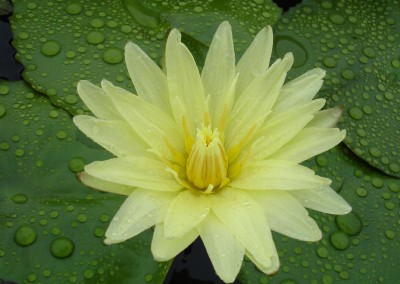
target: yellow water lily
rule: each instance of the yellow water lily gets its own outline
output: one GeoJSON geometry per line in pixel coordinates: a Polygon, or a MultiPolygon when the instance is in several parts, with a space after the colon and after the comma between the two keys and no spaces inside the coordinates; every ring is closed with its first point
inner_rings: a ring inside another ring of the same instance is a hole
{"type": "Polygon", "coordinates": [[[298,164],[333,147],[344,139],[345,131],[334,127],[342,111],[337,108],[321,110],[325,103],[325,99],[313,99],[323,83],[324,71],[318,68],[313,69],[285,84],[285,77],[293,62],[293,55],[289,53],[269,66],[273,39],[271,27],[263,28],[236,64],[231,28],[229,22],[223,22],[218,28],[211,43],[201,75],[190,52],[182,42],[180,32],[174,28],[169,34],[166,44],[164,69],[163,70],[134,43],[128,43],[125,48],[125,61],[137,95],[103,80],[100,88],[87,81],[80,81],[77,88],[80,97],[96,117],[80,115],[74,117],[74,122],[86,135],[116,156],[111,160],[92,162],[78,176],[84,184],[100,190],[128,196],[107,229],[105,244],[112,244],[122,242],[155,225],[151,249],[156,260],[165,261],[174,257],[200,236],[218,276],[225,282],[234,282],[245,255],[263,272],[269,274],[278,272],[279,260],[270,230],[299,240],[316,241],[321,238],[321,232],[304,207],[337,215],[348,213],[352,208],[330,186],[331,180],[316,175],[313,171],[298,164]]]}

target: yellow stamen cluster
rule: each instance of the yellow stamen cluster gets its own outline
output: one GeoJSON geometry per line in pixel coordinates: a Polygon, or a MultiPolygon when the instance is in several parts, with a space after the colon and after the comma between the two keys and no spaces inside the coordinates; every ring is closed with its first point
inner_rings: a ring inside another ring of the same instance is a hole
{"type": "Polygon", "coordinates": [[[205,193],[211,193],[213,189],[223,184],[226,184],[228,180],[227,176],[228,160],[224,147],[220,139],[218,130],[211,131],[210,126],[197,130],[197,135],[186,162],[186,177],[196,188],[205,190],[205,193]]]}

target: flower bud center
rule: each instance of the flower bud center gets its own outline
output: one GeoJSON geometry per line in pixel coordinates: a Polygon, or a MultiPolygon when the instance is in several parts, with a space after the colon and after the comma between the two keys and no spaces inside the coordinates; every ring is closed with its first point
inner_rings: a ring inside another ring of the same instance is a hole
{"type": "Polygon", "coordinates": [[[213,189],[226,182],[227,178],[228,159],[221,141],[219,138],[219,133],[217,129],[211,131],[210,126],[197,130],[196,139],[189,154],[186,164],[186,175],[188,180],[196,187],[203,190],[208,189],[206,193],[210,193],[213,189]]]}

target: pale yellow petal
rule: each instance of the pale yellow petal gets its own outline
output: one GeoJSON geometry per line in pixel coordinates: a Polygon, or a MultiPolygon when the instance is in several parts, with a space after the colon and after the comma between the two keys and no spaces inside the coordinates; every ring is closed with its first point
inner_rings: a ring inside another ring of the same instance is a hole
{"type": "Polygon", "coordinates": [[[288,142],[311,121],[313,117],[312,114],[310,114],[299,112],[290,113],[285,117],[280,120],[275,120],[275,122],[271,124],[267,124],[262,127],[258,132],[251,146],[252,159],[260,160],[264,159],[272,154],[277,150],[288,142]]]}
{"type": "Polygon", "coordinates": [[[183,139],[173,119],[161,109],[122,89],[116,87],[103,79],[102,85],[106,90],[112,94],[112,98],[115,105],[123,117],[140,137],[155,151],[161,154],[164,159],[177,162],[168,145],[172,145],[177,151],[182,153],[184,149],[183,139]]]}
{"type": "Polygon", "coordinates": [[[328,179],[315,175],[314,172],[306,167],[299,165],[295,163],[281,160],[272,160],[268,159],[261,161],[256,161],[248,164],[243,168],[241,173],[231,181],[230,186],[246,190],[293,190],[313,188],[324,185],[328,185],[332,182],[328,179]]]}
{"type": "Polygon", "coordinates": [[[314,210],[331,214],[340,215],[346,214],[350,212],[352,208],[338,193],[328,186],[324,186],[313,189],[294,191],[290,192],[303,206],[314,210]]]}
{"type": "Polygon", "coordinates": [[[213,127],[217,127],[221,120],[226,102],[226,98],[228,94],[228,91],[235,77],[235,55],[234,51],[231,27],[229,23],[225,21],[226,22],[221,23],[213,37],[205,62],[201,75],[206,94],[210,94],[210,110],[211,120],[213,123],[213,127]]]}
{"type": "Polygon", "coordinates": [[[236,67],[236,71],[239,75],[237,87],[237,95],[240,96],[254,78],[258,77],[260,75],[268,68],[272,51],[273,39],[272,29],[269,26],[262,29],[256,36],[251,44],[245,52],[239,61],[236,67]]]}
{"type": "Polygon", "coordinates": [[[85,171],[77,174],[79,181],[86,185],[90,187],[101,191],[119,194],[124,195],[128,195],[132,193],[135,188],[133,187],[115,183],[103,180],[90,175],[86,172],[85,171]]]}
{"type": "Polygon", "coordinates": [[[212,200],[212,210],[216,215],[228,228],[244,248],[259,262],[268,267],[272,265],[272,259],[275,254],[275,248],[273,244],[272,236],[267,221],[265,214],[258,202],[253,199],[250,195],[239,189],[233,189],[229,187],[226,187],[217,194],[211,194],[212,200]]]}
{"type": "Polygon", "coordinates": [[[94,115],[101,119],[120,120],[121,116],[118,111],[113,104],[110,95],[100,88],[96,86],[90,82],[85,80],[80,80],[77,86],[77,90],[80,97],[86,105],[94,115]]]}
{"type": "Polygon", "coordinates": [[[313,120],[306,126],[309,127],[328,128],[335,127],[341,116],[343,111],[341,108],[337,107],[333,108],[332,108],[320,111],[319,112],[315,114],[313,120]]]}
{"type": "MultiPolygon", "coordinates": [[[[181,33],[176,29],[172,29],[169,35],[166,46],[166,64],[167,80],[169,91],[170,100],[172,106],[176,96],[178,97],[186,111],[188,128],[191,132],[192,136],[195,138],[196,128],[201,128],[204,122],[205,112],[205,96],[203,88],[203,84],[197,67],[193,57],[185,45],[181,43],[181,33]]],[[[172,109],[177,123],[180,127],[182,121],[181,112],[175,113],[174,108],[172,109]]]]}
{"type": "Polygon", "coordinates": [[[164,235],[168,238],[177,238],[181,237],[201,223],[207,216],[210,210],[210,197],[202,193],[199,193],[191,189],[188,189],[178,194],[168,209],[164,222],[164,235]]]}
{"type": "Polygon", "coordinates": [[[265,210],[268,222],[272,230],[295,239],[306,241],[317,241],[321,239],[322,234],[315,221],[309,216],[307,211],[300,202],[289,193],[284,191],[269,191],[265,192],[255,192],[252,194],[255,199],[259,201],[261,205],[265,210]]]}
{"type": "Polygon", "coordinates": [[[244,255],[244,248],[233,235],[227,226],[222,223],[213,213],[210,213],[201,225],[199,229],[201,238],[203,242],[209,257],[218,276],[226,283],[233,283],[241,268],[244,255]]]}
{"type": "Polygon", "coordinates": [[[346,134],[345,130],[340,131],[338,128],[319,128],[309,127],[311,128],[306,128],[301,131],[287,144],[281,148],[276,152],[268,158],[274,159],[278,159],[290,161],[297,163],[300,163],[306,160],[330,149],[338,144],[345,138],[346,134]]]}
{"type": "Polygon", "coordinates": [[[287,83],[282,87],[281,92],[276,102],[273,109],[275,112],[279,112],[284,111],[290,108],[307,103],[312,100],[317,93],[321,87],[323,83],[323,79],[325,75],[325,71],[319,68],[315,68],[307,72],[291,81],[287,83]]]}
{"type": "Polygon", "coordinates": [[[167,261],[173,258],[177,255],[192,243],[200,234],[194,229],[187,232],[186,234],[179,238],[175,238],[169,239],[164,236],[164,227],[163,223],[160,223],[155,226],[155,228],[151,245],[151,250],[155,260],[160,261],[167,261]]]}
{"type": "Polygon", "coordinates": [[[134,43],[130,42],[125,45],[125,59],[128,71],[132,81],[139,96],[146,101],[155,105],[164,110],[165,112],[170,113],[170,106],[169,102],[167,81],[166,76],[157,64],[138,46],[134,43]]]}
{"type": "Polygon", "coordinates": [[[82,115],[78,115],[73,118],[75,125],[92,140],[118,157],[131,156],[144,156],[148,157],[151,155],[147,150],[149,147],[133,130],[126,122],[119,120],[102,120],[94,117],[82,115]]]}
{"type": "Polygon", "coordinates": [[[89,174],[93,176],[104,180],[129,186],[140,187],[151,190],[160,191],[176,191],[182,188],[176,181],[172,174],[167,171],[165,164],[154,159],[137,157],[124,157],[122,158],[116,158],[104,161],[97,161],[85,166],[85,171],[89,174]]]}
{"type": "Polygon", "coordinates": [[[106,238],[105,243],[110,244],[122,242],[133,237],[163,220],[166,210],[176,194],[174,193],[167,193],[143,190],[141,189],[135,189],[124,202],[112,220],[105,234],[106,238]]]}
{"type": "Polygon", "coordinates": [[[278,272],[280,265],[279,257],[277,252],[276,249],[274,242],[273,243],[272,239],[270,245],[273,246],[273,253],[271,256],[271,265],[267,266],[260,262],[256,259],[247,251],[246,250],[245,254],[256,266],[259,270],[268,275],[272,275],[278,272]]]}
{"type": "Polygon", "coordinates": [[[265,118],[269,113],[284,82],[286,75],[286,73],[290,68],[293,62],[293,56],[289,53],[283,60],[279,60],[274,64],[265,72],[253,80],[235,103],[229,116],[229,120],[226,132],[226,148],[228,153],[245,139],[248,139],[254,135],[257,128],[263,123],[265,118]]]}

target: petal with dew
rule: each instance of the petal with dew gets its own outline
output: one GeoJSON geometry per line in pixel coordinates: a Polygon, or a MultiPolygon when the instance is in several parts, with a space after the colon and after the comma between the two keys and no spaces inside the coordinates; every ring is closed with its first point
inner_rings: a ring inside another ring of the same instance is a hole
{"type": "Polygon", "coordinates": [[[323,69],[318,68],[314,68],[289,82],[285,84],[282,88],[281,92],[278,97],[276,103],[273,108],[274,112],[281,112],[293,107],[301,105],[307,103],[313,99],[321,87],[323,83],[323,79],[326,73],[323,69]]]}
{"type": "Polygon", "coordinates": [[[77,90],[80,97],[86,105],[91,111],[95,116],[101,119],[119,120],[122,118],[120,114],[113,104],[110,95],[101,88],[95,85],[90,82],[85,80],[78,81],[77,90]]]}
{"type": "Polygon", "coordinates": [[[212,210],[221,222],[227,226],[227,227],[244,248],[259,262],[264,266],[268,267],[272,265],[272,259],[275,254],[275,248],[265,214],[258,202],[253,199],[250,195],[241,190],[226,187],[220,193],[211,195],[212,199],[212,210]]]}
{"type": "Polygon", "coordinates": [[[125,45],[125,60],[129,74],[139,97],[150,103],[154,104],[168,113],[171,111],[169,106],[168,89],[166,76],[157,64],[138,46],[134,43],[130,42],[125,45]]]}
{"type": "Polygon", "coordinates": [[[193,229],[204,220],[207,216],[210,210],[210,201],[209,197],[202,193],[189,189],[188,189],[178,194],[168,209],[164,222],[164,233],[167,238],[177,238],[181,237],[189,231],[193,229]]]}
{"type": "Polygon", "coordinates": [[[160,261],[167,261],[173,258],[177,255],[192,243],[200,234],[194,229],[189,231],[180,238],[175,238],[169,239],[165,237],[164,232],[164,227],[163,223],[160,223],[155,226],[155,228],[151,245],[151,250],[155,260],[160,261]]]}
{"type": "Polygon", "coordinates": [[[75,125],[84,133],[95,142],[102,146],[104,148],[118,157],[131,156],[139,156],[148,157],[151,155],[147,150],[149,147],[133,130],[126,122],[119,120],[102,120],[94,117],[82,115],[78,115],[73,118],[75,125]]]}
{"type": "Polygon", "coordinates": [[[289,192],[305,207],[318,211],[331,214],[340,215],[346,214],[350,212],[352,208],[338,193],[328,186],[324,186],[313,189],[293,191],[289,192]]]}
{"type": "Polygon", "coordinates": [[[291,141],[268,158],[273,159],[278,159],[290,161],[297,163],[300,163],[308,159],[326,151],[330,149],[338,144],[345,138],[346,134],[346,130],[341,130],[337,128],[321,128],[309,127],[311,128],[306,128],[299,132],[291,141]]]}
{"type": "Polygon", "coordinates": [[[137,235],[145,230],[162,221],[166,211],[176,194],[172,193],[150,191],[139,189],[135,189],[124,202],[112,220],[105,234],[106,238],[105,243],[110,244],[122,242],[137,235]]]}
{"type": "Polygon", "coordinates": [[[245,52],[239,61],[236,67],[236,71],[239,75],[237,90],[237,95],[240,96],[254,78],[260,75],[268,68],[270,60],[272,50],[273,40],[272,28],[268,26],[262,29],[256,36],[251,44],[245,52]]]}
{"type": "Polygon", "coordinates": [[[290,190],[309,189],[324,185],[328,185],[332,182],[329,179],[318,176],[310,169],[292,162],[279,160],[272,160],[269,159],[261,161],[256,161],[248,164],[243,168],[241,173],[231,181],[230,186],[241,189],[248,190],[290,190]]]}
{"type": "Polygon", "coordinates": [[[337,107],[333,108],[332,108],[320,111],[319,112],[315,114],[313,120],[306,126],[308,127],[329,128],[335,127],[341,116],[343,111],[341,108],[337,107]]]}
{"type": "MultiPolygon", "coordinates": [[[[171,104],[173,106],[174,98],[178,97],[186,111],[188,127],[193,137],[195,138],[196,128],[201,128],[205,118],[205,111],[206,107],[205,102],[206,97],[204,93],[203,84],[196,64],[192,55],[185,45],[181,41],[181,34],[177,29],[173,29],[169,34],[166,45],[166,62],[167,80],[171,104]]],[[[182,122],[181,112],[176,113],[173,108],[172,109],[177,123],[180,127],[182,122]]]]}
{"type": "Polygon", "coordinates": [[[206,94],[210,94],[210,101],[209,101],[211,120],[213,125],[216,126],[220,125],[221,117],[223,114],[224,107],[226,103],[226,96],[228,95],[228,91],[235,77],[235,55],[234,51],[231,27],[229,23],[225,21],[218,28],[214,36],[209,49],[201,75],[206,94]]]}
{"type": "Polygon", "coordinates": [[[289,193],[281,191],[269,191],[267,192],[252,192],[252,196],[259,201],[261,205],[265,210],[268,222],[272,230],[295,239],[306,241],[317,241],[321,239],[322,234],[316,222],[309,216],[307,211],[300,202],[289,193]]]}
{"type": "Polygon", "coordinates": [[[129,195],[132,193],[135,188],[133,187],[115,183],[103,180],[90,175],[86,172],[79,172],[81,173],[77,173],[77,177],[81,183],[82,182],[85,185],[98,190],[106,192],[119,194],[124,195],[129,195]]]}
{"type": "Polygon", "coordinates": [[[250,138],[255,134],[255,130],[263,123],[265,118],[269,113],[284,82],[286,74],[293,62],[293,58],[292,54],[288,53],[283,60],[277,60],[268,70],[258,77],[253,80],[234,104],[232,111],[229,116],[229,122],[226,133],[226,148],[228,154],[232,160],[230,153],[239,145],[243,147],[250,138]]]}
{"type": "Polygon", "coordinates": [[[176,181],[171,173],[167,172],[165,164],[155,159],[136,157],[124,157],[122,158],[116,158],[103,161],[97,161],[85,166],[85,171],[89,174],[97,178],[108,181],[129,186],[140,187],[151,190],[160,191],[176,191],[182,188],[176,181]]]}
{"type": "Polygon", "coordinates": [[[226,283],[233,283],[240,270],[244,255],[245,250],[228,228],[212,213],[210,213],[199,228],[200,234],[208,255],[218,276],[226,283]]]}
{"type": "Polygon", "coordinates": [[[179,157],[174,156],[174,151],[171,151],[170,145],[174,145],[176,152],[182,153],[184,150],[183,140],[173,119],[161,109],[147,102],[125,90],[114,86],[109,82],[103,79],[102,84],[107,91],[112,94],[113,102],[121,114],[138,135],[156,152],[162,156],[163,158],[177,163],[182,162],[179,157]]]}
{"type": "Polygon", "coordinates": [[[258,269],[266,274],[271,275],[275,274],[279,269],[280,265],[279,257],[275,246],[272,242],[272,244],[274,247],[273,253],[272,254],[270,258],[271,258],[271,265],[267,266],[263,264],[253,257],[252,254],[247,251],[245,253],[246,256],[255,264],[258,269]]]}

